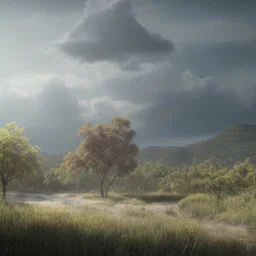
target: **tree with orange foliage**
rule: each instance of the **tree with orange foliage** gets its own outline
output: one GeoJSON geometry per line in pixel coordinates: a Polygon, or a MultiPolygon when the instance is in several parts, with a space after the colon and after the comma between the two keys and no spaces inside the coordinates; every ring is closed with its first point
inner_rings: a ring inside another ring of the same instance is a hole
{"type": "Polygon", "coordinates": [[[77,134],[83,137],[84,141],[80,145],[75,152],[68,153],[64,158],[64,162],[61,166],[71,171],[80,171],[84,170],[88,171],[92,171],[96,173],[100,182],[100,192],[102,197],[107,196],[109,189],[117,177],[121,177],[134,171],[137,166],[137,161],[138,147],[132,141],[136,132],[130,129],[130,122],[128,119],[121,117],[117,117],[107,124],[99,124],[94,127],[91,124],[87,123],[79,129],[77,134]],[[106,182],[110,178],[108,185],[106,182]]]}

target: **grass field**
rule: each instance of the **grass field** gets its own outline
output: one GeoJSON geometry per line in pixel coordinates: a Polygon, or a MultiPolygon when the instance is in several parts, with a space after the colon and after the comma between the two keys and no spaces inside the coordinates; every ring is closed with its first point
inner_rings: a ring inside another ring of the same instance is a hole
{"type": "Polygon", "coordinates": [[[45,209],[28,206],[16,206],[12,207],[4,205],[0,205],[0,241],[1,255],[22,255],[26,256],[35,255],[80,255],[143,255],[147,256],[160,255],[182,255],[186,256],[199,255],[212,255],[216,256],[221,255],[256,255],[256,248],[247,245],[239,241],[226,238],[218,238],[211,235],[205,230],[198,225],[188,222],[163,215],[139,210],[128,210],[125,215],[119,218],[109,216],[86,210],[72,213],[67,211],[45,209]]]}
{"type": "Polygon", "coordinates": [[[179,206],[193,217],[202,218],[209,218],[224,221],[228,221],[240,224],[244,224],[254,228],[256,227],[256,200],[254,196],[248,193],[244,193],[234,196],[230,196],[226,197],[218,204],[216,197],[214,195],[206,194],[201,194],[191,195],[187,197],[180,201],[179,206]]]}

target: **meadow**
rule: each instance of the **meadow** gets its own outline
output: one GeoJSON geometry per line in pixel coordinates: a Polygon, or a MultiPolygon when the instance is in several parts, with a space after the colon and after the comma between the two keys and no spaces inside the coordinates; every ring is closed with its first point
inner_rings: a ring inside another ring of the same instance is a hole
{"type": "MultiPolygon", "coordinates": [[[[58,206],[54,208],[33,206],[31,205],[9,205],[1,204],[0,209],[0,246],[2,250],[2,255],[103,255],[169,255],[199,255],[256,255],[256,246],[252,243],[245,242],[225,236],[215,236],[198,223],[192,222],[188,219],[180,218],[169,216],[164,212],[150,211],[145,207],[160,203],[149,203],[136,198],[138,206],[134,207],[124,206],[119,214],[114,216],[91,206],[82,206],[76,211],[71,204],[70,208],[62,209],[58,206]]],[[[73,194],[74,198],[79,197],[88,197],[84,200],[94,200],[96,205],[107,205],[112,209],[117,203],[126,205],[128,197],[123,194],[118,195],[113,193],[109,199],[92,199],[97,196],[93,194],[73,194]],[[125,198],[127,199],[119,202],[112,198],[119,198],[125,198]]],[[[144,194],[144,198],[150,198],[152,202],[167,196],[167,192],[160,197],[160,193],[144,194]]],[[[184,203],[191,198],[187,197],[180,202],[182,208],[184,203]]],[[[170,200],[169,203],[176,203],[175,200],[170,200]]]]}
{"type": "Polygon", "coordinates": [[[220,221],[227,221],[238,224],[242,224],[247,225],[252,228],[256,228],[256,199],[254,195],[248,192],[246,193],[242,193],[238,195],[230,196],[225,196],[219,203],[215,195],[209,194],[197,194],[191,195],[187,197],[180,201],[179,206],[185,211],[193,217],[199,218],[203,218],[214,219],[220,221]]]}

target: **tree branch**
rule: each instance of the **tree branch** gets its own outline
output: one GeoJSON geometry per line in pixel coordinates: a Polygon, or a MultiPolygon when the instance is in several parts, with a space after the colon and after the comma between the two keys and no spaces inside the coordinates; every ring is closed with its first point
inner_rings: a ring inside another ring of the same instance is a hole
{"type": "Polygon", "coordinates": [[[118,172],[113,178],[109,185],[108,186],[106,190],[107,192],[108,190],[115,180],[119,174],[118,172]]]}
{"type": "Polygon", "coordinates": [[[101,182],[102,182],[103,178],[101,177],[97,171],[95,171],[97,175],[101,182]]]}

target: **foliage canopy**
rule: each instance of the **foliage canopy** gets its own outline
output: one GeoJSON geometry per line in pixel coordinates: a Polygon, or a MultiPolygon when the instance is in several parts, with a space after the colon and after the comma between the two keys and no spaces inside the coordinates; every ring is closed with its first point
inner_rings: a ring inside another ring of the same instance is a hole
{"type": "Polygon", "coordinates": [[[117,117],[107,124],[99,124],[94,127],[91,124],[87,123],[78,130],[78,135],[83,137],[84,141],[80,145],[75,152],[70,152],[64,158],[64,162],[62,167],[72,171],[79,171],[84,170],[88,171],[92,170],[96,173],[100,181],[100,187],[101,197],[107,195],[108,190],[117,177],[121,177],[130,174],[137,166],[137,161],[138,147],[132,141],[136,133],[130,128],[130,121],[122,117],[117,117]],[[108,185],[105,184],[109,175],[113,175],[108,185]]]}
{"type": "Polygon", "coordinates": [[[3,199],[7,198],[6,197],[6,187],[9,182],[14,179],[19,179],[23,178],[27,174],[35,174],[39,170],[40,164],[40,151],[37,146],[33,146],[29,144],[29,139],[24,136],[24,129],[19,127],[14,123],[9,123],[5,125],[5,128],[0,129],[0,181],[2,185],[3,189],[3,199]]]}

